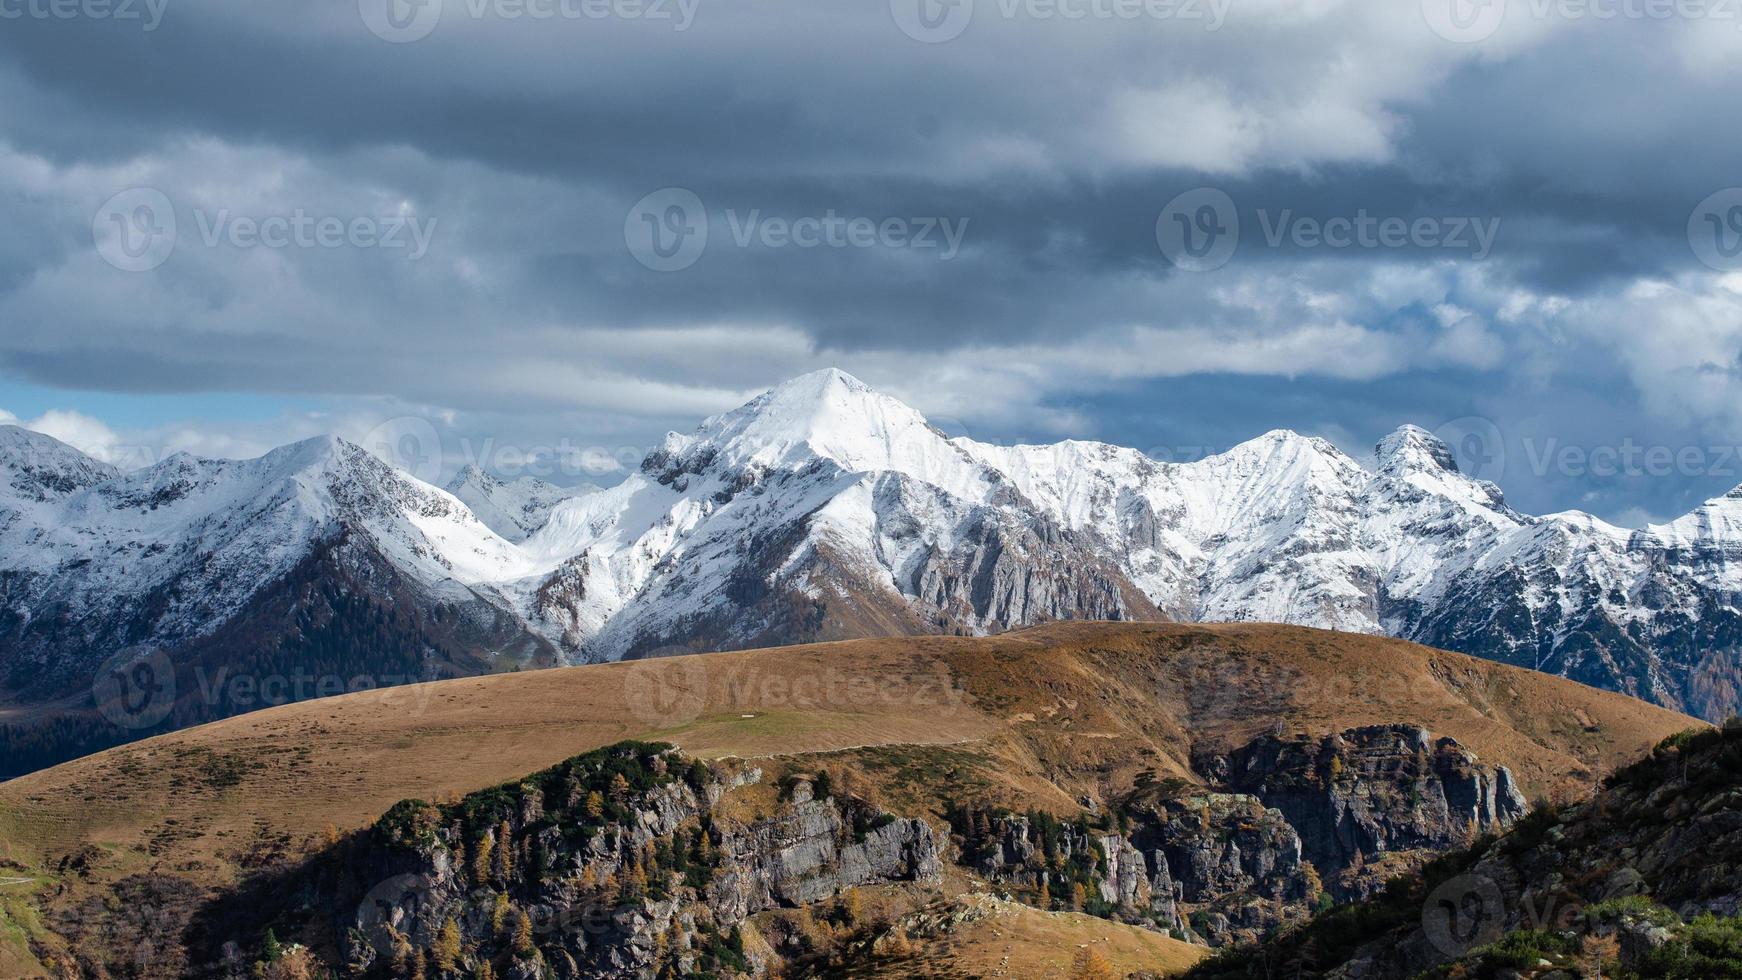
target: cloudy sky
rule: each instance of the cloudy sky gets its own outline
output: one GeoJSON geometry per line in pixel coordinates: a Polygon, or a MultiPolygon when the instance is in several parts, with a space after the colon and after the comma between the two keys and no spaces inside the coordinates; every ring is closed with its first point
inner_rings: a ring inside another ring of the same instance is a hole
{"type": "Polygon", "coordinates": [[[1741,5],[1725,0],[358,0],[0,0],[0,415],[136,463],[173,450],[244,456],[310,434],[437,433],[447,467],[472,459],[513,475],[521,454],[559,455],[558,482],[603,481],[657,438],[803,370],[837,365],[909,401],[953,431],[1000,442],[1093,437],[1187,459],[1280,426],[1325,436],[1356,454],[1405,421],[1443,431],[1525,511],[1583,508],[1628,525],[1671,516],[1742,482],[1742,250],[1741,5]]]}

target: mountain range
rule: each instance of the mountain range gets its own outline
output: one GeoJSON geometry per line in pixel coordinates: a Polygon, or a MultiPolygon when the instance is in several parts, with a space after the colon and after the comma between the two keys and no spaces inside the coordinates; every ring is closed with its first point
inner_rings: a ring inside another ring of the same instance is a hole
{"type": "MultiPolygon", "coordinates": [[[[124,473],[37,432],[0,426],[0,721],[16,750],[26,729],[89,713],[91,684],[103,671],[160,655],[174,665],[177,697],[162,725],[188,724],[247,709],[209,682],[217,672],[409,679],[863,636],[994,632],[1055,619],[1267,621],[1390,635],[1558,674],[1713,719],[1741,707],[1742,489],[1668,523],[1629,531],[1577,512],[1532,517],[1509,508],[1498,486],[1460,473],[1450,449],[1428,431],[1408,425],[1381,439],[1371,460],[1356,460],[1324,440],[1276,430],[1195,463],[1163,463],[1132,449],[1091,442],[1006,447],[946,436],[912,408],[836,370],[795,378],[685,435],[672,433],[617,487],[561,489],[526,477],[510,483],[470,467],[446,490],[425,484],[341,438],[317,437],[241,462],[180,455],[124,473]]],[[[43,743],[77,742],[91,733],[67,729],[43,743]]]]}

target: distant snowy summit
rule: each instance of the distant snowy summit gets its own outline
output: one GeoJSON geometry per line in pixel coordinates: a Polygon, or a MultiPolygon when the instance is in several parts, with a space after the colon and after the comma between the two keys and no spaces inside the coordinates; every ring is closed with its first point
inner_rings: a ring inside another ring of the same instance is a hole
{"type": "Polygon", "coordinates": [[[1674,523],[1630,532],[1577,512],[1536,518],[1510,510],[1497,486],[1462,474],[1448,446],[1412,425],[1384,437],[1366,466],[1321,440],[1279,429],[1195,463],[1161,463],[1131,449],[1090,442],[1004,447],[946,436],[910,407],[834,369],[800,376],[663,444],[617,487],[569,489],[466,470],[445,490],[423,484],[341,439],[309,440],[245,462],[174,457],[147,469],[121,474],[48,437],[0,427],[0,678],[25,701],[64,695],[116,652],[143,644],[213,660],[269,646],[273,657],[345,657],[346,617],[368,617],[368,631],[406,630],[399,654],[440,673],[495,669],[508,662],[573,662],[872,635],[997,631],[1060,618],[1262,620],[1393,635],[1569,676],[1714,718],[1741,706],[1742,498],[1720,497],[1674,523]]]}
{"type": "Polygon", "coordinates": [[[599,491],[599,487],[588,484],[572,487],[557,486],[532,476],[522,476],[506,481],[492,475],[475,465],[467,464],[445,488],[468,507],[481,521],[509,541],[520,542],[545,524],[552,509],[564,501],[599,491]]]}

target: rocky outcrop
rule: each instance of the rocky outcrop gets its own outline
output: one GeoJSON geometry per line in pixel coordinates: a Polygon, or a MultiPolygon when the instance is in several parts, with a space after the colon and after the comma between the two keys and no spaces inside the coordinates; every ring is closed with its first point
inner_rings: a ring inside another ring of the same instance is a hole
{"type": "Polygon", "coordinates": [[[1078,909],[1220,944],[1259,937],[1294,917],[1317,893],[1317,875],[1302,860],[1300,840],[1281,815],[1248,796],[1209,793],[1164,801],[1152,807],[1121,810],[1117,820],[1124,828],[1094,827],[1087,817],[1068,823],[1042,813],[1016,814],[957,811],[951,820],[962,838],[964,859],[975,871],[1015,889],[1040,907],[1078,909]]]}
{"type": "Polygon", "coordinates": [[[1477,834],[1502,830],[1524,815],[1526,805],[1509,770],[1485,765],[1451,738],[1435,739],[1417,726],[1356,728],[1319,739],[1264,736],[1227,755],[1204,755],[1196,762],[1207,780],[1228,792],[1207,792],[1183,784],[1142,787],[1107,811],[1064,822],[1048,814],[955,810],[951,819],[965,864],[1044,906],[1069,906],[1171,931],[1219,946],[1259,939],[1308,916],[1325,898],[1358,899],[1379,887],[1385,876],[1418,867],[1435,854],[1466,844],[1477,834]]]}
{"type": "Polygon", "coordinates": [[[556,978],[688,976],[724,969],[761,977],[771,964],[748,933],[754,913],[818,902],[857,885],[898,881],[935,881],[942,871],[937,839],[927,823],[887,815],[858,800],[835,796],[815,799],[810,782],[793,782],[773,812],[746,818],[734,799],[763,776],[757,769],[728,774],[683,759],[664,746],[625,743],[572,759],[523,783],[478,793],[445,808],[410,800],[397,806],[375,827],[367,860],[382,882],[344,923],[349,968],[355,976],[407,975],[419,962],[429,978],[483,975],[556,978]]]}
{"type": "Polygon", "coordinates": [[[1319,892],[1319,876],[1303,859],[1301,839],[1279,811],[1267,807],[1254,796],[1206,792],[1166,801],[1135,818],[1131,836],[1138,850],[1150,858],[1153,893],[1173,892],[1176,917],[1183,920],[1183,930],[1215,946],[1255,939],[1302,915],[1319,892]]]}
{"type": "Polygon", "coordinates": [[[919,604],[945,621],[970,625],[976,630],[999,631],[1040,622],[1067,619],[1118,620],[1153,620],[1162,618],[1152,603],[1130,584],[1121,571],[1095,556],[1092,547],[1045,518],[1020,522],[988,510],[969,523],[947,551],[935,545],[927,549],[913,569],[907,590],[919,604]]]}
{"type": "Polygon", "coordinates": [[[1368,894],[1382,882],[1358,873],[1365,864],[1387,854],[1443,851],[1468,844],[1480,834],[1504,829],[1526,813],[1526,802],[1511,772],[1504,767],[1489,767],[1451,738],[1435,738],[1417,725],[1362,727],[1316,739],[1264,736],[1228,756],[1203,764],[1208,773],[1234,790],[1249,793],[1282,812],[1301,838],[1305,855],[1324,875],[1339,899],[1368,894]]]}
{"type": "Polygon", "coordinates": [[[1199,968],[1192,977],[1213,980],[1274,976],[1279,962],[1288,964],[1288,976],[1337,978],[1424,977],[1567,977],[1595,975],[1595,959],[1604,959],[1602,976],[1681,977],[1737,977],[1742,959],[1742,720],[1721,729],[1691,732],[1665,740],[1649,758],[1610,777],[1594,799],[1566,807],[1539,805],[1504,834],[1445,856],[1419,876],[1400,879],[1378,896],[1248,951],[1199,968]]]}

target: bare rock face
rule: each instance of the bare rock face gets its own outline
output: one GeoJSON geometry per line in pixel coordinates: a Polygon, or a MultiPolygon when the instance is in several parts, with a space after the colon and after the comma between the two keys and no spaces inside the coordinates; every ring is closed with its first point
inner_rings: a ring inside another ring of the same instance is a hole
{"type": "Polygon", "coordinates": [[[1691,730],[1663,740],[1646,759],[1611,775],[1591,799],[1568,805],[1541,804],[1498,837],[1485,837],[1347,914],[1329,917],[1192,971],[1192,980],[1229,980],[1272,974],[1276,963],[1304,965],[1289,976],[1361,980],[1394,977],[1594,977],[1591,949],[1605,949],[1602,976],[1736,977],[1736,918],[1742,905],[1742,719],[1718,729],[1691,730]]]}
{"type": "Polygon", "coordinates": [[[963,832],[963,860],[988,878],[1013,886],[1041,906],[1071,907],[1220,944],[1260,936],[1291,918],[1290,909],[1304,909],[1317,890],[1317,877],[1302,860],[1300,839],[1279,813],[1246,796],[1206,794],[1167,801],[1154,808],[1123,811],[1125,830],[1094,829],[1086,817],[1066,823],[1043,813],[1026,814],[957,812],[952,823],[963,832]]]}
{"type": "Polygon", "coordinates": [[[1206,793],[1169,800],[1137,819],[1132,841],[1141,852],[1149,855],[1156,872],[1151,890],[1161,894],[1171,885],[1175,913],[1183,930],[1215,946],[1257,938],[1302,915],[1318,892],[1318,876],[1302,857],[1301,839],[1280,812],[1265,807],[1257,798],[1238,794],[1206,793]]]}
{"type": "Polygon", "coordinates": [[[854,886],[899,881],[937,881],[942,867],[937,839],[928,824],[882,813],[861,801],[843,797],[812,798],[810,783],[797,783],[775,813],[746,821],[721,811],[736,790],[759,781],[761,772],[717,773],[662,746],[625,743],[586,754],[513,786],[484,791],[445,808],[407,800],[377,823],[365,863],[382,881],[343,923],[349,967],[356,976],[403,976],[420,959],[429,977],[470,977],[487,962],[498,977],[653,977],[722,971],[763,977],[769,966],[744,940],[751,914],[829,899],[854,886]]]}
{"type": "Polygon", "coordinates": [[[1322,739],[1262,737],[1226,756],[1205,755],[1196,761],[1203,776],[1226,792],[1150,784],[1100,813],[1066,821],[1044,813],[952,811],[951,819],[963,863],[1041,905],[1073,904],[1091,912],[1155,927],[1219,946],[1256,940],[1309,916],[1325,897],[1360,898],[1379,885],[1383,869],[1406,870],[1481,833],[1502,830],[1523,816],[1527,807],[1509,770],[1484,765],[1455,742],[1409,725],[1351,729],[1322,739]]]}
{"type": "Polygon", "coordinates": [[[1262,737],[1223,759],[1210,760],[1206,768],[1230,787],[1251,794],[1281,811],[1301,836],[1306,857],[1325,875],[1334,895],[1343,898],[1368,894],[1381,882],[1349,871],[1387,854],[1442,851],[1467,844],[1481,833],[1502,830],[1524,815],[1528,807],[1509,769],[1485,765],[1451,738],[1435,739],[1421,727],[1401,725],[1358,728],[1319,739],[1262,737]]]}
{"type": "Polygon", "coordinates": [[[1151,603],[1130,585],[1121,571],[1094,556],[1090,547],[1046,520],[1023,523],[989,512],[971,524],[952,550],[929,549],[913,573],[911,592],[918,602],[948,622],[971,624],[975,629],[994,632],[1039,622],[1069,619],[1122,620],[1151,620],[1161,618],[1151,603]]]}

